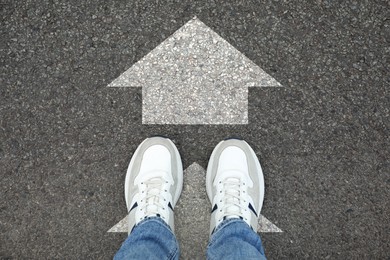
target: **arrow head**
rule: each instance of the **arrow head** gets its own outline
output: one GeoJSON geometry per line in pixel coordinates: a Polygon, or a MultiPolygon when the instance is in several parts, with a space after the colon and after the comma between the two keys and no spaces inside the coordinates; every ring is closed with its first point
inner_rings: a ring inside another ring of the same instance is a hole
{"type": "Polygon", "coordinates": [[[163,86],[169,86],[186,85],[184,86],[217,84],[226,86],[233,85],[244,88],[254,86],[282,86],[277,81],[265,72],[258,66],[202,22],[198,18],[194,17],[177,31],[107,86],[112,87],[120,87],[163,86]]]}

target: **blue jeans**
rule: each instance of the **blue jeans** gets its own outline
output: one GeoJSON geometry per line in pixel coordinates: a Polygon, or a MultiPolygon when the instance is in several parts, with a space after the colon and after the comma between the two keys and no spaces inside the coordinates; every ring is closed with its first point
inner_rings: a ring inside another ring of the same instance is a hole
{"type": "MultiPolygon", "coordinates": [[[[179,259],[180,252],[178,243],[174,235],[168,225],[161,219],[157,217],[152,217],[142,221],[134,228],[117,253],[114,257],[115,260],[120,259],[179,259]]],[[[266,259],[261,241],[260,236],[249,227],[243,220],[234,218],[225,220],[216,228],[210,239],[207,249],[207,259],[266,259]]]]}

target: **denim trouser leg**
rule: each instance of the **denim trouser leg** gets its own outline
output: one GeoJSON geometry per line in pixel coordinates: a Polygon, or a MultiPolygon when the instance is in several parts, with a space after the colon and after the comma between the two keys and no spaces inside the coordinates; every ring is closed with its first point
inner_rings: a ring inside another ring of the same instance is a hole
{"type": "Polygon", "coordinates": [[[179,259],[179,247],[176,238],[167,224],[159,217],[152,217],[142,221],[136,226],[134,228],[119,250],[114,257],[115,260],[130,259],[159,259],[157,260],[166,259],[179,259]]]}
{"type": "Polygon", "coordinates": [[[266,259],[260,236],[254,231],[250,227],[247,223],[240,219],[233,218],[225,220],[220,224],[211,236],[207,250],[207,259],[238,259],[242,260],[247,259],[266,259]]]}

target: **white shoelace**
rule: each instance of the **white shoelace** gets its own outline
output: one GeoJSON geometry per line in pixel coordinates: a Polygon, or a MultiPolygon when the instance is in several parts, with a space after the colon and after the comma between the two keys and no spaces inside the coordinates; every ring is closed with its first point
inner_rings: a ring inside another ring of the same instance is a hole
{"type": "Polygon", "coordinates": [[[241,190],[241,185],[245,185],[240,179],[234,178],[227,178],[219,182],[223,185],[223,189],[219,192],[225,193],[223,197],[219,202],[222,206],[217,214],[218,223],[222,220],[225,216],[229,218],[237,218],[241,217],[247,220],[243,211],[247,211],[247,208],[245,196],[245,191],[241,190]]]}
{"type": "Polygon", "coordinates": [[[142,196],[141,199],[140,211],[144,214],[142,218],[152,216],[158,215],[164,219],[167,217],[165,212],[166,208],[166,198],[162,195],[168,191],[163,186],[168,182],[161,177],[155,177],[140,183],[146,187],[143,189],[141,191],[142,196]]]}

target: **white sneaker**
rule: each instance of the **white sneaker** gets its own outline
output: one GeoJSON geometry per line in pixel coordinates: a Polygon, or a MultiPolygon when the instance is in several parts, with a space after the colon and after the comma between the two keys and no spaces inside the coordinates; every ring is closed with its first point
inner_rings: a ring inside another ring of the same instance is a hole
{"type": "Polygon", "coordinates": [[[182,190],[183,182],[183,172],[181,158],[179,153],[172,141],[166,138],[158,137],[152,137],[143,141],[136,150],[130,162],[127,172],[125,182],[125,198],[128,210],[129,234],[134,226],[147,217],[157,216],[162,218],[170,227],[174,232],[174,221],[173,210],[178,200],[182,190]]]}
{"type": "Polygon", "coordinates": [[[210,234],[212,234],[217,226],[224,220],[230,218],[240,218],[246,222],[255,232],[257,229],[258,218],[262,207],[264,196],[264,180],[262,170],[258,159],[254,151],[245,141],[234,139],[230,139],[219,143],[213,151],[208,164],[207,170],[206,183],[207,193],[212,206],[210,226],[210,234]]]}

